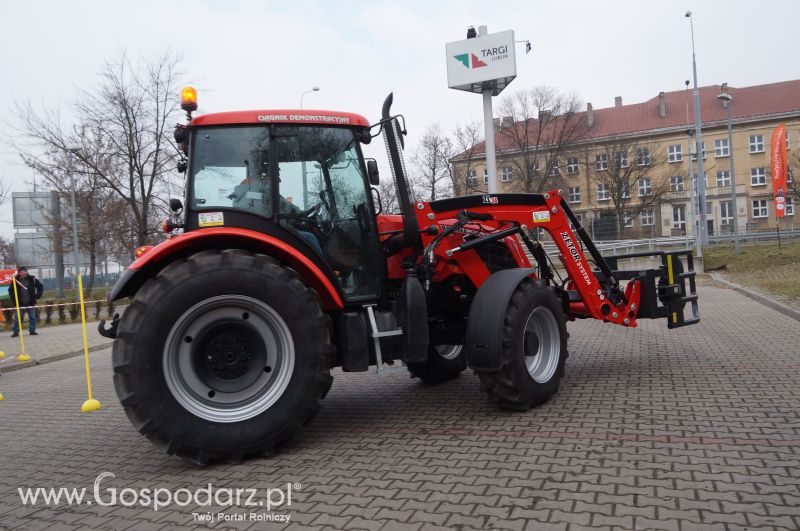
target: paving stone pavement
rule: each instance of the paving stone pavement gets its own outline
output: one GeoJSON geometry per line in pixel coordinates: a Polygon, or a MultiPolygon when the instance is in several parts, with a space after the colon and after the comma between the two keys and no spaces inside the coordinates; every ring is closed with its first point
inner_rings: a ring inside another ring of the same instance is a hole
{"type": "MultiPolygon", "coordinates": [[[[11,338],[11,331],[0,334],[0,351],[5,352],[7,356],[0,360],[0,373],[58,360],[83,352],[83,343],[81,327],[81,323],[75,323],[39,328],[37,336],[29,336],[26,320],[23,324],[23,338],[26,352],[31,358],[30,362],[20,363],[15,360],[16,356],[22,352],[19,338],[11,338]]],[[[108,346],[113,342],[97,333],[97,322],[88,322],[87,327],[87,342],[91,350],[108,346]]]]}
{"type": "Polygon", "coordinates": [[[403,374],[334,373],[335,381],[319,416],[276,457],[198,468],[157,451],[130,426],[113,392],[108,349],[92,353],[94,391],[104,409],[89,414],[78,411],[85,397],[82,358],[74,358],[10,373],[0,378],[0,389],[7,397],[0,407],[0,528],[81,528],[144,529],[207,528],[209,524],[195,520],[191,513],[261,514],[262,508],[181,506],[174,503],[155,512],[151,506],[23,505],[17,490],[21,487],[85,487],[91,493],[96,477],[105,470],[116,475],[102,481],[101,499],[108,501],[109,489],[178,488],[259,488],[257,500],[264,500],[266,489],[295,485],[291,506],[277,512],[292,515],[288,526],[258,522],[213,522],[216,528],[351,529],[761,529],[800,529],[800,349],[797,338],[798,322],[728,289],[705,285],[700,288],[702,323],[670,332],[662,321],[644,321],[636,331],[595,322],[572,323],[567,375],[557,396],[541,407],[523,414],[500,411],[488,404],[471,372],[442,386],[425,386],[403,374]]]}

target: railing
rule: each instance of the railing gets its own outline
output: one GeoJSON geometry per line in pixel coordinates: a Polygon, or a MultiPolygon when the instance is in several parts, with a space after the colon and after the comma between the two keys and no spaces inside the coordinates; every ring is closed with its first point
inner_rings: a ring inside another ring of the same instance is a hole
{"type": "MultiPolygon", "coordinates": [[[[646,239],[595,241],[595,245],[601,253],[611,255],[647,251],[683,249],[693,248],[695,241],[694,236],[681,236],[673,237],[646,239]]],[[[740,234],[739,239],[741,243],[751,243],[760,244],[776,243],[778,239],[778,231],[763,231],[759,232],[751,232],[740,234]]],[[[732,245],[735,237],[731,234],[709,236],[709,245],[732,245]]],[[[780,230],[780,240],[785,241],[800,238],[800,229],[780,230]]],[[[543,242],[543,247],[550,256],[555,256],[559,251],[553,242],[543,242]]]]}

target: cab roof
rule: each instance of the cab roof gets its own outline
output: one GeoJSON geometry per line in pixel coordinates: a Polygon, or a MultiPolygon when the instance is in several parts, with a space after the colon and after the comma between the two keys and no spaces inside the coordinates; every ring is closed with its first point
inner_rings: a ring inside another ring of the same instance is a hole
{"type": "Polygon", "coordinates": [[[215,125],[272,123],[297,124],[361,126],[370,126],[366,118],[358,114],[323,110],[299,110],[285,109],[283,110],[254,110],[213,113],[194,117],[190,123],[195,126],[215,125]]]}

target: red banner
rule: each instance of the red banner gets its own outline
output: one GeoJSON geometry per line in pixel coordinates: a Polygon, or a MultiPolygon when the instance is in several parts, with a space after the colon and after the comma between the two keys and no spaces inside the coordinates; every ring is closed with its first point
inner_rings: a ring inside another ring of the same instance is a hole
{"type": "Polygon", "coordinates": [[[786,203],[787,167],[786,136],[786,128],[785,124],[780,124],[774,129],[771,139],[770,151],[771,155],[771,169],[773,185],[773,189],[776,217],[780,218],[785,216],[786,203]]]}
{"type": "Polygon", "coordinates": [[[0,285],[10,285],[12,280],[17,272],[17,269],[0,269],[0,285]]]}

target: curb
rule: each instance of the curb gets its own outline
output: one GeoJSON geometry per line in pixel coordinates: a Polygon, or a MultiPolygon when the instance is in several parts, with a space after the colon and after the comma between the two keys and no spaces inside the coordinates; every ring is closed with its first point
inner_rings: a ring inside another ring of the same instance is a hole
{"type": "Polygon", "coordinates": [[[757,302],[765,306],[800,322],[800,311],[772,299],[752,290],[723,278],[719,274],[709,273],[714,280],[724,284],[730,288],[757,302]]]}
{"type": "MultiPolygon", "coordinates": [[[[6,373],[30,367],[49,363],[73,357],[79,356],[84,354],[84,349],[57,354],[38,360],[32,359],[29,361],[12,364],[1,368],[0,372],[6,373]]],[[[92,346],[88,348],[89,352],[100,350],[111,347],[113,344],[113,340],[102,344],[92,346]]]]}

